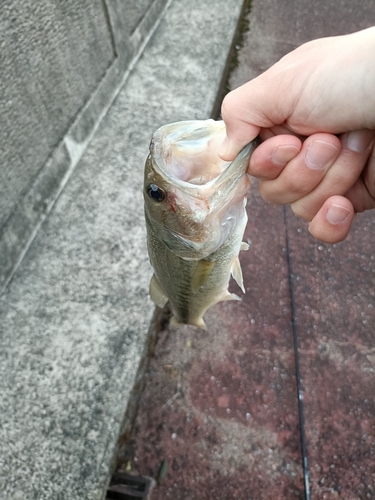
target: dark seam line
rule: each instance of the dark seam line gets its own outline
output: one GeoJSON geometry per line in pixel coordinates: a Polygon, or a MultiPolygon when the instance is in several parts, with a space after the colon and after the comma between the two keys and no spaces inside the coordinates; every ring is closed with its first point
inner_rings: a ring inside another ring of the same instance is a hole
{"type": "Polygon", "coordinates": [[[295,307],[294,294],[294,289],[292,277],[292,265],[290,251],[288,228],[288,224],[285,206],[283,210],[284,217],[286,240],[286,247],[289,285],[291,302],[292,326],[295,360],[295,369],[297,389],[298,408],[300,427],[301,449],[303,462],[302,462],[305,491],[305,500],[310,500],[310,492],[309,473],[307,451],[305,432],[305,425],[303,403],[303,394],[298,347],[299,346],[298,339],[298,332],[295,307]]]}
{"type": "MultiPolygon", "coordinates": [[[[117,49],[116,38],[114,32],[115,31],[112,25],[109,11],[107,3],[107,0],[105,0],[102,2],[104,13],[104,14],[109,31],[110,35],[111,43],[114,55],[114,59],[118,58],[119,54],[117,49]]],[[[112,60],[107,69],[110,67],[113,62],[113,60],[112,60]]]]}

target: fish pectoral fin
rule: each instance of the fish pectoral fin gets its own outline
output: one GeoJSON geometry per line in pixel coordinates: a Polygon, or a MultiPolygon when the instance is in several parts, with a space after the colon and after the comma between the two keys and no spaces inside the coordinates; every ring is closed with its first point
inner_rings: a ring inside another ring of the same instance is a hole
{"type": "Polygon", "coordinates": [[[211,274],[213,268],[215,264],[215,261],[200,260],[197,265],[194,271],[192,276],[191,289],[194,294],[197,293],[200,287],[206,284],[211,274]]]}
{"type": "Polygon", "coordinates": [[[161,308],[163,308],[167,302],[168,298],[165,294],[161,288],[159,283],[155,275],[156,274],[154,274],[151,279],[150,284],[149,291],[151,299],[155,304],[161,308]]]}
{"type": "Polygon", "coordinates": [[[244,288],[242,271],[239,259],[237,256],[233,261],[231,269],[231,274],[243,292],[244,294],[245,292],[245,288],[244,288]]]}
{"type": "Polygon", "coordinates": [[[220,298],[219,301],[230,301],[234,300],[239,301],[243,300],[240,297],[233,293],[231,293],[227,290],[220,298]]]}
{"type": "Polygon", "coordinates": [[[201,316],[200,318],[198,318],[192,322],[190,324],[199,328],[207,331],[207,327],[205,322],[201,316]]]}
{"type": "Polygon", "coordinates": [[[242,242],[240,247],[240,251],[247,251],[249,248],[249,244],[245,242],[242,242]]]}

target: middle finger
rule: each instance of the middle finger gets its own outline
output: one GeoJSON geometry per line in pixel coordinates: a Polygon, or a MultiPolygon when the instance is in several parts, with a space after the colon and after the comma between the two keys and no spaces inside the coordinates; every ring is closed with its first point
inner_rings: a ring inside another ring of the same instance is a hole
{"type": "Polygon", "coordinates": [[[264,180],[260,183],[259,188],[262,195],[265,199],[273,203],[284,204],[295,202],[315,189],[322,180],[333,163],[334,163],[340,152],[340,140],[334,135],[321,133],[312,135],[306,139],[299,154],[294,157],[285,167],[275,179],[271,180],[264,180]]]}

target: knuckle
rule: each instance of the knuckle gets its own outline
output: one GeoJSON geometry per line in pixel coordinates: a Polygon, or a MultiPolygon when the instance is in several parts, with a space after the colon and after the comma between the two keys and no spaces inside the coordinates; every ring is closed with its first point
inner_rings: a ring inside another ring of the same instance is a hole
{"type": "Polygon", "coordinates": [[[300,218],[308,222],[311,222],[315,215],[315,211],[310,207],[303,202],[303,200],[299,200],[290,204],[291,208],[294,214],[300,218]]]}
{"type": "Polygon", "coordinates": [[[269,202],[278,204],[297,203],[307,195],[310,191],[303,186],[297,183],[289,184],[291,183],[286,184],[278,178],[274,179],[270,179],[264,180],[260,182],[259,187],[260,193],[263,198],[269,202]]]}
{"type": "Polygon", "coordinates": [[[298,176],[290,176],[285,183],[286,185],[284,189],[289,193],[293,199],[298,199],[298,198],[307,194],[312,191],[315,187],[310,185],[305,179],[298,176]]]}
{"type": "Polygon", "coordinates": [[[259,183],[259,191],[262,198],[271,203],[281,205],[289,202],[288,201],[283,193],[281,193],[279,189],[275,188],[275,181],[271,180],[264,180],[259,183]]]}

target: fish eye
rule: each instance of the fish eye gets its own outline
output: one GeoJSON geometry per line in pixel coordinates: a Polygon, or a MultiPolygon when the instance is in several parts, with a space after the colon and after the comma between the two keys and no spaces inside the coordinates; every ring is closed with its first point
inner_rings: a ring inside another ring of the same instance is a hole
{"type": "Polygon", "coordinates": [[[164,190],[159,187],[155,184],[150,184],[147,189],[147,190],[149,197],[158,202],[160,202],[164,200],[165,198],[165,194],[164,190]]]}

